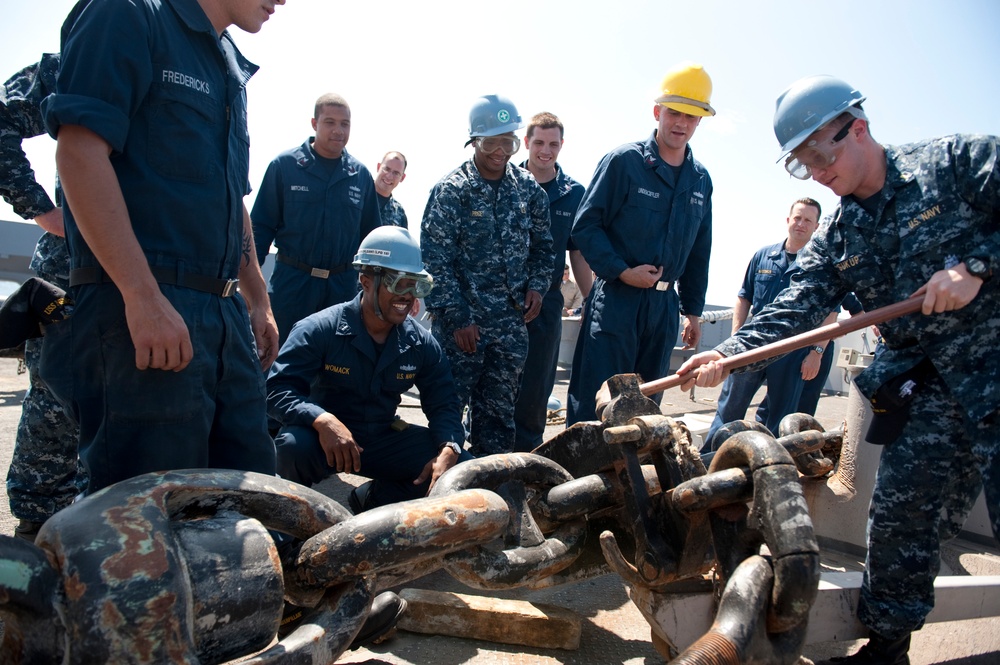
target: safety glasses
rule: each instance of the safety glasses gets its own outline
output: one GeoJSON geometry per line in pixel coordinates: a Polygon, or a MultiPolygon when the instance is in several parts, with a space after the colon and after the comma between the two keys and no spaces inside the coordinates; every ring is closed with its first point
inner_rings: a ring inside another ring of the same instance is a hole
{"type": "Polygon", "coordinates": [[[497,136],[495,137],[477,137],[474,142],[479,149],[486,153],[492,153],[498,149],[508,156],[515,154],[520,149],[520,141],[517,137],[507,136],[497,136]]]}
{"type": "Polygon", "coordinates": [[[391,294],[402,296],[411,293],[418,298],[426,297],[431,291],[433,287],[433,280],[431,276],[418,275],[410,273],[390,271],[387,270],[382,273],[382,282],[391,294]]]}
{"type": "Polygon", "coordinates": [[[803,146],[798,148],[789,155],[785,162],[785,169],[792,176],[801,180],[807,180],[812,176],[813,170],[827,168],[835,162],[837,154],[842,150],[845,144],[841,142],[846,137],[856,118],[852,117],[849,122],[845,125],[833,136],[831,140],[820,143],[815,140],[810,140],[803,146]]]}

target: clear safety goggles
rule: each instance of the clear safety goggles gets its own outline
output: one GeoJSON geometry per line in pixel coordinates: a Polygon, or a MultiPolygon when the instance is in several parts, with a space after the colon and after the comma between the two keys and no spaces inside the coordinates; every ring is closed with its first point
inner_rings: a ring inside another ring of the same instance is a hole
{"type": "Polygon", "coordinates": [[[422,298],[427,296],[431,291],[433,287],[433,280],[431,276],[426,276],[409,273],[385,270],[382,274],[382,283],[391,294],[402,296],[411,293],[417,298],[422,298]]]}
{"type": "Polygon", "coordinates": [[[520,147],[520,142],[519,138],[512,136],[495,136],[493,137],[476,137],[474,142],[479,149],[488,154],[500,149],[506,157],[517,153],[520,147]]]}
{"type": "Polygon", "coordinates": [[[856,118],[851,116],[850,121],[846,124],[828,141],[819,142],[812,140],[797,148],[789,155],[785,162],[785,169],[792,176],[801,180],[808,180],[815,169],[829,168],[835,161],[837,156],[844,146],[843,140],[847,135],[856,118]]]}

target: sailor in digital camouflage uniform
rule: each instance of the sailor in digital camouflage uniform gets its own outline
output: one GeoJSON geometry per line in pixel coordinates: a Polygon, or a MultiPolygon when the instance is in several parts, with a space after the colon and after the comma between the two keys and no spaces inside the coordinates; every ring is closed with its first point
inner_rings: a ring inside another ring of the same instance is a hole
{"type": "MultiPolygon", "coordinates": [[[[37,372],[42,339],[32,339],[25,342],[25,363],[29,371],[29,386],[24,395],[13,455],[7,478],[7,491],[12,514],[21,520],[14,533],[31,540],[42,522],[73,500],[86,486],[86,477],[77,455],[78,427],[40,379],[37,372]]],[[[68,288],[69,258],[64,237],[61,209],[54,204],[42,186],[37,183],[21,144],[23,140],[44,134],[45,130],[40,108],[42,100],[55,90],[59,59],[57,54],[43,54],[40,61],[19,71],[0,88],[0,194],[24,220],[34,220],[45,232],[39,240],[29,267],[41,278],[64,289],[68,288]]]]}
{"type": "Polygon", "coordinates": [[[881,146],[873,139],[861,104],[865,97],[846,83],[829,76],[813,76],[796,82],[778,98],[775,127],[791,175],[813,179],[841,197],[840,209],[819,229],[799,259],[803,272],[772,304],[715,350],[696,355],[681,367],[682,373],[701,367],[684,387],[718,385],[725,373],[715,360],[811,329],[851,290],[868,311],[919,294],[923,311],[878,325],[887,348],[854,382],[872,402],[875,416],[867,436],[869,442],[884,445],[869,513],[867,558],[858,616],[870,630],[870,641],[856,654],[838,662],[906,664],[911,632],[920,628],[934,603],[933,582],[939,567],[939,538],[955,534],[956,506],[967,511],[972,503],[967,494],[982,480],[994,535],[1000,534],[1000,422],[1000,353],[1000,295],[994,271],[1000,260],[1000,149],[996,136],[954,135],[901,146],[881,146]],[[943,506],[951,513],[946,520],[939,517],[943,506]],[[844,139],[832,141],[848,125],[844,139]]]}
{"type": "Polygon", "coordinates": [[[378,164],[374,178],[382,225],[408,228],[408,220],[402,205],[392,195],[395,188],[405,180],[406,174],[407,161],[404,155],[397,151],[391,151],[386,153],[378,164]]]}
{"type": "Polygon", "coordinates": [[[478,99],[470,114],[470,141],[475,147],[474,156],[440,181],[432,190],[422,220],[421,241],[425,266],[435,279],[435,288],[425,301],[433,318],[432,331],[448,355],[461,401],[471,408],[471,453],[478,456],[512,451],[515,442],[514,407],[528,343],[526,324],[537,316],[551,279],[553,257],[547,195],[528,172],[508,163],[520,144],[514,132],[522,125],[515,106],[506,97],[491,95],[478,99]]]}

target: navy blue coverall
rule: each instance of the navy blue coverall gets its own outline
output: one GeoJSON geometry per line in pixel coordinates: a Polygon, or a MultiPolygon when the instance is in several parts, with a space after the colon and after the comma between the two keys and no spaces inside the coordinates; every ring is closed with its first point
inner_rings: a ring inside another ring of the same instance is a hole
{"type": "Polygon", "coordinates": [[[165,0],[160,3],[99,2],[78,4],[62,27],[62,61],[55,94],[44,100],[43,111],[48,131],[55,137],[62,125],[81,125],[103,138],[113,148],[110,159],[124,197],[133,231],[163,292],[188,327],[194,359],[183,371],[138,370],[121,293],[106,277],[77,227],[71,202],[63,211],[71,261],[71,293],[77,305],[71,317],[46,329],[40,373],[54,394],[65,403],[80,426],[80,455],[90,475],[89,492],[142,473],[168,469],[218,467],[274,474],[274,447],[266,428],[263,375],[255,349],[246,302],[231,286],[239,272],[244,231],[243,198],[249,191],[245,84],[258,67],[244,59],[226,31],[220,37],[196,0],[165,0]]]}
{"type": "MultiPolygon", "coordinates": [[[[711,441],[716,431],[728,422],[743,419],[754,396],[766,380],[768,388],[767,407],[764,413],[757,412],[757,419],[776,434],[778,424],[785,415],[796,411],[803,386],[801,366],[808,353],[812,353],[812,346],[790,352],[761,370],[732,374],[726,380],[721,391],[715,416],[704,441],[714,449],[718,447],[711,441]]],[[[750,317],[757,313],[789,285],[792,276],[800,271],[797,261],[790,261],[782,242],[759,249],[749,263],[738,297],[751,302],[750,317]]]]}
{"type": "MultiPolygon", "coordinates": [[[[576,212],[585,191],[583,185],[566,175],[557,164],[556,179],[542,185],[549,198],[550,229],[555,257],[550,287],[543,297],[542,307],[538,316],[527,324],[528,336],[528,349],[514,413],[515,431],[515,452],[529,452],[542,443],[547,417],[548,398],[554,386],[557,368],[562,325],[563,296],[560,288],[565,264],[565,251],[577,249],[569,238],[576,212]]],[[[520,168],[527,168],[527,161],[520,168]]]]}
{"type": "Polygon", "coordinates": [[[711,246],[712,198],[713,186],[706,168],[694,158],[690,146],[686,147],[684,164],[676,171],[660,158],[654,132],[646,141],[626,144],[607,154],[600,162],[578,210],[571,237],[597,276],[586,305],[574,357],[568,397],[567,425],[595,418],[595,394],[603,382],[617,373],[637,373],[648,381],[668,374],[671,352],[678,335],[679,314],[700,316],[704,306],[711,246]],[[628,268],[645,264],[663,266],[660,288],[639,289],[621,282],[617,277],[628,268]]]}
{"type": "MultiPolygon", "coordinates": [[[[792,412],[815,415],[822,392],[831,371],[834,360],[833,343],[831,342],[826,346],[817,375],[812,379],[804,382],[797,406],[792,412]]],[[[862,306],[853,293],[845,297],[840,307],[846,310],[853,316],[863,312],[862,306]]],[[[757,408],[756,418],[760,422],[766,422],[769,408],[767,394],[757,408]]]]}
{"type": "Polygon", "coordinates": [[[340,159],[325,159],[315,153],[311,137],[305,143],[276,157],[267,168],[251,213],[258,262],[262,265],[273,242],[279,250],[269,285],[272,309],[279,332],[280,344],[285,341],[293,324],[308,315],[330,306],[351,300],[358,291],[358,277],[351,266],[361,240],[381,222],[374,181],[368,169],[345,150],[340,159]]]}
{"type": "MultiPolygon", "coordinates": [[[[271,369],[267,382],[268,414],[282,425],[276,440],[279,476],[310,487],[337,471],[328,464],[312,422],[326,411],[332,414],[348,428],[362,451],[360,475],[375,479],[368,499],[376,506],[425,496],[429,483],[413,485],[426,464],[437,456],[443,441],[464,442],[461,408],[447,358],[433,336],[410,317],[393,329],[380,352],[362,322],[360,293],[354,300],[312,314],[295,325],[271,369]],[[428,428],[411,424],[402,430],[392,427],[403,393],[415,386],[419,389],[421,406],[428,419],[428,428]]],[[[458,461],[473,459],[465,450],[458,461]]]]}

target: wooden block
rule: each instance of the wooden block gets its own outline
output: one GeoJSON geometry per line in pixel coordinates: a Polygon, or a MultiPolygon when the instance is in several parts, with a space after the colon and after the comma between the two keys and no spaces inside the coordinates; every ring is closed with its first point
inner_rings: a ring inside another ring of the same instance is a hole
{"type": "Polygon", "coordinates": [[[579,649],[582,618],[571,610],[547,604],[418,589],[405,589],[400,594],[409,604],[397,627],[406,631],[484,640],[506,644],[573,650],[579,649]]]}

